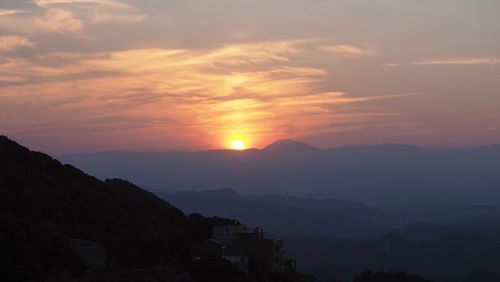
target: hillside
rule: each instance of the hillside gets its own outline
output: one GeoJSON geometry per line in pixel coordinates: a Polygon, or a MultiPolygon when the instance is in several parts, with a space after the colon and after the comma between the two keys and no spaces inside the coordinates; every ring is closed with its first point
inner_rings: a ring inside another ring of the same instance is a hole
{"type": "Polygon", "coordinates": [[[122,270],[166,267],[167,276],[155,280],[148,276],[138,276],[145,281],[161,281],[185,273],[186,277],[200,281],[212,281],[216,278],[225,281],[247,281],[245,277],[225,262],[216,258],[193,262],[191,258],[209,256],[199,244],[211,236],[211,226],[216,223],[230,223],[234,221],[217,218],[207,218],[197,215],[186,216],[181,211],[155,196],[126,181],[116,179],[103,181],[83,173],[74,167],[62,164],[45,154],[31,151],[0,135],[0,281],[41,281],[66,277],[82,277],[88,266],[79,252],[72,245],[79,245],[103,249],[106,266],[122,270]],[[211,272],[205,269],[217,269],[219,273],[211,272]]]}

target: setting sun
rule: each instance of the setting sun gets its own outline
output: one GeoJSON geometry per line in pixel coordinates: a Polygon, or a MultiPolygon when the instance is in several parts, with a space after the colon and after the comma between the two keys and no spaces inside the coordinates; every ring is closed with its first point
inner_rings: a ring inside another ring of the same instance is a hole
{"type": "Polygon", "coordinates": [[[233,140],[231,143],[231,149],[236,150],[244,150],[246,147],[246,145],[244,141],[240,139],[236,139],[238,140],[233,140]]]}

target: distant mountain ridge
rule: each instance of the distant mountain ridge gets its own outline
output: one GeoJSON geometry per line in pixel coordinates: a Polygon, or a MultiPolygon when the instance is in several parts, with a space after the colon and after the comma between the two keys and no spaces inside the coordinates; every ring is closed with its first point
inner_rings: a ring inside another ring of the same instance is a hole
{"type": "Polygon", "coordinates": [[[206,216],[214,215],[229,216],[247,224],[261,227],[265,230],[277,235],[324,236],[331,236],[348,237],[370,231],[382,227],[377,225],[377,221],[391,216],[382,210],[358,203],[343,200],[321,199],[303,199],[292,197],[272,195],[240,195],[232,189],[221,189],[199,192],[193,191],[166,193],[159,191],[154,191],[160,196],[187,213],[199,213],[206,216]]]}
{"type": "Polygon", "coordinates": [[[306,151],[321,150],[321,149],[312,146],[306,143],[292,140],[290,139],[286,139],[288,140],[279,140],[269,145],[262,149],[263,151],[274,152],[286,152],[290,153],[306,151]]]}
{"type": "Polygon", "coordinates": [[[225,187],[233,189],[242,194],[289,194],[294,196],[343,199],[377,205],[396,204],[414,201],[426,201],[430,199],[441,201],[451,201],[461,203],[500,204],[500,149],[498,145],[459,149],[431,150],[412,145],[385,144],[379,145],[361,145],[323,149],[313,147],[305,143],[289,140],[283,140],[274,143],[263,149],[255,149],[244,151],[218,150],[214,151],[157,153],[153,152],[115,152],[59,156],[61,161],[75,165],[100,178],[118,177],[130,180],[143,186],[156,190],[167,188],[174,191],[221,189],[225,187]]]}
{"type": "Polygon", "coordinates": [[[438,225],[427,222],[415,222],[399,228],[391,228],[380,230],[375,230],[359,236],[355,239],[366,240],[375,240],[383,238],[388,235],[392,234],[405,239],[406,240],[414,242],[429,242],[441,240],[452,235],[465,235],[474,236],[495,242],[500,243],[500,226],[496,224],[488,225],[481,225],[478,223],[475,225],[449,226],[445,225],[438,225]]]}
{"type": "Polygon", "coordinates": [[[490,206],[464,205],[440,203],[418,203],[402,206],[395,206],[390,209],[382,209],[351,201],[332,199],[299,198],[285,195],[241,195],[231,189],[217,189],[219,190],[167,192],[162,190],[153,192],[187,213],[199,213],[206,216],[218,215],[237,219],[251,225],[259,225],[268,231],[278,235],[297,236],[331,236],[358,239],[378,239],[390,234],[395,234],[407,240],[416,242],[437,240],[451,234],[470,234],[496,241],[500,240],[500,207],[490,206]]]}
{"type": "Polygon", "coordinates": [[[436,282],[479,281],[496,282],[500,275],[500,243],[475,236],[460,234],[449,235],[433,242],[411,242],[397,235],[389,234],[378,239],[366,240],[350,240],[327,237],[286,237],[288,250],[291,256],[301,262],[301,270],[315,275],[328,281],[334,278],[348,281],[356,273],[361,269],[373,269],[390,271],[395,270],[422,274],[436,282]],[[491,274],[489,279],[479,280],[465,278],[476,272],[483,272],[491,274]]]}

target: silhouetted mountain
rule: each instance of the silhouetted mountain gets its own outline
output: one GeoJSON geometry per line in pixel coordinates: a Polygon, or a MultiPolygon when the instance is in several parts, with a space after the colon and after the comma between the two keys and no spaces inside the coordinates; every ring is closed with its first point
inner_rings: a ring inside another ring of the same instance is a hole
{"type": "MultiPolygon", "coordinates": [[[[179,210],[149,192],[143,190],[128,182],[119,179],[101,181],[69,165],[64,165],[44,154],[31,151],[0,135],[0,280],[12,282],[19,281],[43,281],[56,278],[65,273],[78,276],[89,266],[84,260],[82,255],[71,245],[79,245],[85,248],[97,249],[93,262],[101,262],[101,268],[109,266],[127,268],[170,267],[172,275],[190,270],[195,278],[197,269],[203,269],[204,265],[200,262],[192,263],[192,256],[205,256],[201,242],[211,237],[212,224],[229,224],[235,221],[218,218],[207,218],[197,215],[186,216],[179,210]]],[[[213,272],[211,278],[205,271],[198,281],[211,281],[222,279],[226,281],[246,281],[243,275],[225,263],[209,261],[210,265],[217,265],[219,271],[228,271],[222,275],[213,272]]],[[[138,276],[140,281],[163,281],[144,276],[138,276]]]]}
{"type": "Polygon", "coordinates": [[[373,239],[371,240],[379,239],[392,234],[413,242],[430,241],[437,241],[452,235],[459,235],[474,236],[500,243],[500,225],[496,224],[487,224],[483,225],[479,222],[473,225],[445,226],[422,222],[417,222],[398,228],[393,228],[371,231],[356,237],[356,239],[373,239]]]}
{"type": "Polygon", "coordinates": [[[185,192],[166,193],[158,192],[159,195],[187,213],[198,213],[208,216],[212,215],[229,216],[247,224],[262,227],[267,231],[275,234],[288,235],[317,236],[350,236],[366,232],[378,227],[376,222],[390,216],[389,214],[381,210],[362,204],[348,201],[327,199],[303,199],[292,197],[270,195],[252,196],[241,196],[231,189],[222,189],[198,192],[191,191],[185,192]]]}
{"type": "Polygon", "coordinates": [[[448,202],[440,202],[433,201],[429,202],[408,203],[391,206],[391,210],[398,213],[403,218],[412,219],[412,221],[428,222],[437,225],[453,226],[476,227],[482,226],[486,227],[490,226],[495,227],[500,227],[500,206],[479,204],[464,204],[448,202]]]}
{"type": "MultiPolygon", "coordinates": [[[[433,242],[411,242],[394,235],[389,235],[377,240],[365,241],[340,239],[324,237],[300,237],[286,238],[288,253],[300,262],[299,266],[308,273],[316,274],[320,277],[332,279],[344,279],[348,276],[369,269],[373,271],[402,271],[410,273],[420,273],[436,282],[449,281],[446,277],[461,277],[479,270],[487,271],[496,277],[500,268],[500,244],[479,237],[462,235],[449,236],[433,242]]],[[[455,281],[476,281],[474,280],[460,280],[455,281]]],[[[489,282],[495,282],[495,280],[485,280],[489,282]]]]}
{"type": "Polygon", "coordinates": [[[296,141],[292,140],[279,140],[269,145],[263,149],[264,151],[278,153],[298,153],[311,151],[320,150],[306,143],[296,141]]]}
{"type": "Polygon", "coordinates": [[[394,228],[369,232],[358,237],[358,239],[379,239],[391,234],[398,236],[407,240],[416,242],[421,241],[434,241],[439,240],[445,237],[454,232],[453,228],[445,226],[438,226],[433,224],[422,222],[416,222],[400,228],[394,228]]]}
{"type": "Polygon", "coordinates": [[[451,234],[468,234],[475,235],[496,241],[500,240],[500,225],[493,215],[500,215],[497,207],[470,205],[458,205],[442,203],[423,203],[394,208],[390,210],[383,210],[355,202],[342,200],[326,199],[307,199],[287,196],[271,195],[240,195],[232,189],[219,189],[219,190],[175,192],[154,191],[158,195],[187,213],[199,213],[206,216],[218,215],[231,218],[235,218],[250,225],[259,225],[273,234],[303,236],[325,236],[348,237],[356,239],[377,239],[390,234],[395,234],[407,240],[414,241],[433,241],[441,239],[451,234]],[[470,215],[475,214],[478,218],[466,220],[462,218],[466,214],[470,215]],[[464,220],[456,222],[458,217],[464,220]]]}
{"type": "Polygon", "coordinates": [[[475,148],[440,150],[428,150],[417,146],[390,144],[369,146],[364,145],[324,149],[315,148],[306,144],[289,140],[276,142],[261,150],[234,151],[224,150],[188,153],[178,152],[167,153],[145,152],[108,152],[92,154],[60,156],[61,161],[73,164],[103,179],[110,177],[121,177],[157,191],[166,188],[172,191],[201,190],[217,189],[227,187],[243,194],[287,194],[305,197],[345,199],[370,204],[396,204],[428,201],[500,205],[500,173],[500,146],[488,146],[475,148]]]}

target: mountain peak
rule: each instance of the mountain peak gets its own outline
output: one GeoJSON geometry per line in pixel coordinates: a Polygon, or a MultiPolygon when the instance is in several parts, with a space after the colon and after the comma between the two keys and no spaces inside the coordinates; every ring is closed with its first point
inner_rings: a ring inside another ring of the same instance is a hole
{"type": "Polygon", "coordinates": [[[229,188],[221,188],[223,189],[219,189],[211,190],[201,191],[200,194],[209,195],[218,197],[229,198],[237,198],[241,196],[234,190],[229,188]]]}
{"type": "Polygon", "coordinates": [[[263,150],[268,151],[278,152],[293,151],[297,152],[298,151],[309,151],[318,149],[306,143],[288,139],[285,140],[279,140],[265,147],[263,150]]]}
{"type": "Polygon", "coordinates": [[[29,152],[29,150],[11,139],[6,136],[2,135],[0,135],[0,154],[12,153],[15,152],[15,153],[22,152],[29,152]]]}

